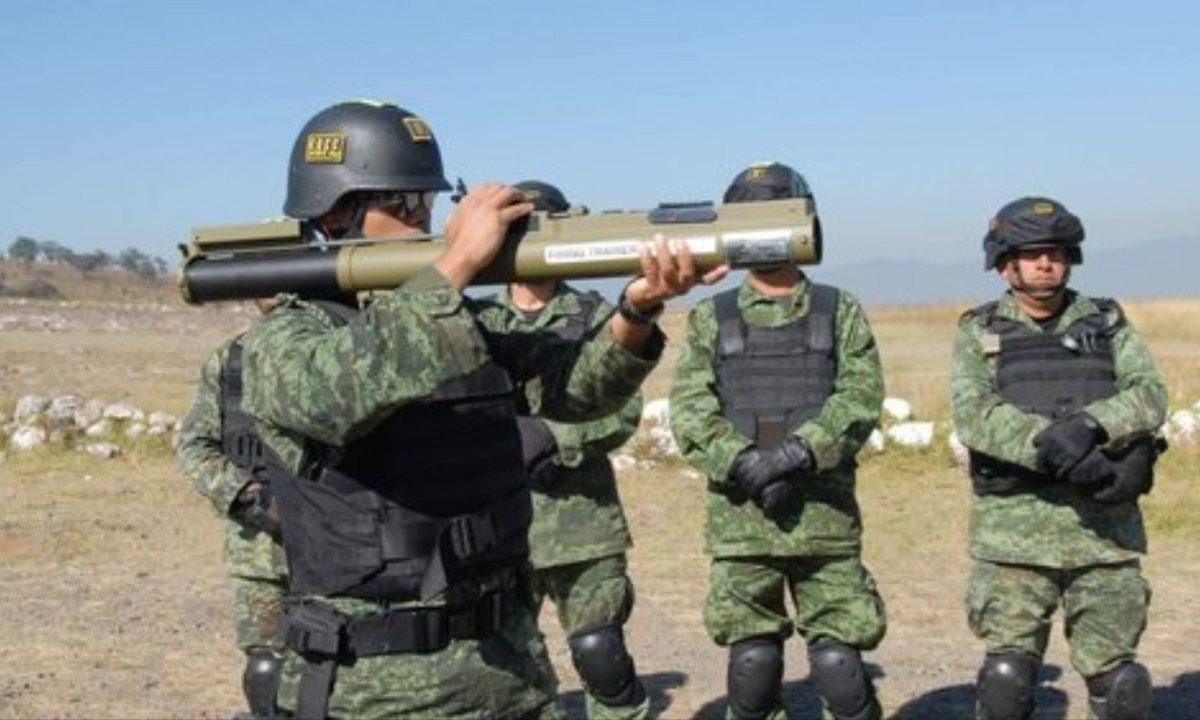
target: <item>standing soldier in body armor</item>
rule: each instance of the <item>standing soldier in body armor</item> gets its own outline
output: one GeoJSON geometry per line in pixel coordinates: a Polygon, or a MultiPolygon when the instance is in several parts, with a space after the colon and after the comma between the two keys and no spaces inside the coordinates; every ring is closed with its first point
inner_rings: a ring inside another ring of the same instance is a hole
{"type": "MultiPolygon", "coordinates": [[[[617,413],[592,422],[565,424],[540,417],[539,387],[535,381],[517,398],[523,451],[533,489],[534,519],[529,533],[536,607],[547,597],[554,603],[561,627],[568,637],[572,660],[587,694],[587,716],[594,719],[643,718],[648,715],[649,702],[626,647],[623,628],[634,605],[634,589],[627,572],[626,549],[632,544],[608,453],[624,444],[638,429],[642,405],[640,393],[617,413]]],[[[548,331],[576,341],[604,324],[614,309],[597,292],[580,292],[562,281],[511,283],[499,301],[512,310],[511,329],[519,331],[548,331]]],[[[515,184],[539,210],[557,214],[586,211],[571,206],[558,188],[537,180],[515,184]]]]}
{"type": "MultiPolygon", "coordinates": [[[[291,589],[284,614],[285,661],[278,705],[302,718],[539,717],[556,715],[553,673],[533,614],[527,574],[532,506],[518,428],[513,382],[539,381],[543,414],[561,420],[588,420],[612,413],[628,402],[661,355],[664,337],[653,321],[665,300],[723,276],[725,266],[698,277],[686,246],[674,254],[663,237],[640,255],[642,274],[626,287],[619,312],[603,328],[574,343],[549,333],[506,332],[507,310],[469,299],[461,292],[497,254],[509,226],[532,209],[515,188],[485,183],[463,197],[446,224],[444,251],[400,288],[379,295],[363,310],[350,297],[304,299],[283,295],[276,310],[248,332],[243,342],[243,405],[265,446],[263,468],[279,507],[291,589]]],[[[416,238],[429,231],[435,194],[449,189],[435,136],[424,120],[394,105],[351,101],[322,110],[304,126],[292,150],[285,214],[301,220],[315,242],[361,238],[416,238]]]]}
{"type": "MultiPolygon", "coordinates": [[[[860,304],[847,292],[811,282],[794,264],[751,271],[740,287],[699,303],[692,311],[670,398],[672,430],[685,458],[708,476],[706,549],[712,556],[704,622],[713,641],[729,648],[727,688],[731,718],[778,718],[787,715],[782,701],[783,643],[795,631],[806,641],[812,678],[823,701],[825,715],[840,719],[877,720],[882,712],[860,654],[877,646],[886,632],[885,606],[861,557],[861,517],[855,495],[856,455],[880,417],[883,397],[882,368],[873,335],[860,304]],[[789,615],[784,595],[790,595],[795,606],[794,621],[789,615]]],[[[802,176],[785,164],[755,164],[736,177],[724,196],[726,204],[813,196],[802,176]]]]}
{"type": "Polygon", "coordinates": [[[959,438],[969,450],[974,499],[971,529],[971,565],[966,598],[969,625],[985,643],[986,655],[977,680],[977,716],[982,720],[1012,720],[1033,715],[1033,693],[1056,607],[1062,603],[1072,665],[1087,681],[1090,717],[1108,720],[1146,718],[1152,685],[1147,669],[1136,661],[1136,649],[1145,626],[1150,592],[1139,566],[1147,542],[1137,499],[1150,488],[1157,449],[1153,435],[1165,419],[1166,388],[1148,349],[1114,300],[1084,297],[1067,287],[1072,266],[1081,264],[1084,230],[1079,219],[1055,200],[1027,196],[1004,206],[993,219],[983,242],[986,270],[995,270],[1010,286],[1001,299],[966,312],[958,323],[951,376],[953,421],[959,438]]]}
{"type": "MultiPolygon", "coordinates": [[[[247,658],[242,686],[252,718],[268,718],[276,715],[275,701],[283,655],[279,633],[279,620],[286,594],[286,568],[278,540],[279,526],[269,511],[271,500],[269,487],[253,474],[257,443],[248,419],[241,411],[241,335],[221,345],[204,364],[194,400],[179,429],[176,452],[182,473],[211,502],[219,516],[227,521],[223,555],[234,595],[235,641],[247,658]]],[[[268,300],[257,300],[256,305],[265,315],[273,304],[268,300]]]]}

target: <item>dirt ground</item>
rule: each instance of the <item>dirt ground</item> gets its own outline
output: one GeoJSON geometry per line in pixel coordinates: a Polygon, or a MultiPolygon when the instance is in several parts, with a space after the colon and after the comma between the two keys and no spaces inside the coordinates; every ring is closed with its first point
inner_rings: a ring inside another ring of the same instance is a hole
{"type": "MultiPolygon", "coordinates": [[[[178,474],[167,450],[147,445],[108,462],[72,453],[9,453],[0,463],[0,636],[7,662],[0,663],[0,718],[228,718],[240,709],[240,657],[233,646],[230,598],[220,560],[220,522],[178,474]]],[[[967,563],[965,552],[967,486],[959,472],[936,457],[866,458],[859,478],[866,530],[866,557],[889,607],[889,634],[867,658],[889,718],[970,718],[973,714],[973,681],[982,650],[966,628],[961,602],[967,563]]],[[[161,308],[156,312],[0,305],[0,411],[23,393],[75,393],[183,414],[199,364],[209,349],[248,320],[245,312],[161,308]]],[[[636,542],[630,561],[638,599],[627,637],[658,717],[717,718],[724,714],[725,652],[710,642],[701,622],[707,563],[701,550],[702,484],[679,465],[623,472],[620,485],[636,542]]],[[[1169,533],[1152,539],[1145,570],[1154,590],[1150,624],[1140,649],[1156,680],[1152,718],[1200,718],[1200,607],[1196,601],[1200,564],[1193,533],[1169,533]]],[[[1083,718],[1087,691],[1070,666],[1059,623],[1037,691],[1038,718],[1083,718]]],[[[815,718],[820,712],[799,641],[789,641],[785,689],[792,717],[815,718]]],[[[583,704],[562,638],[549,612],[543,617],[569,713],[577,717],[583,704]]],[[[1160,480],[1160,484],[1195,482],[1194,464],[1160,480]]],[[[1150,499],[1167,505],[1195,493],[1150,499]]]]}

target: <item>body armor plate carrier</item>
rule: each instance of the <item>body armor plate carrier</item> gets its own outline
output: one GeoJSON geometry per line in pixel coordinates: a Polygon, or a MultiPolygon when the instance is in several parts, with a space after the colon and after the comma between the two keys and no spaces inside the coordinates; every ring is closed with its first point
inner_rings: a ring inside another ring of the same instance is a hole
{"type": "Polygon", "coordinates": [[[817,416],[832,393],[836,374],[835,345],[835,325],[838,291],[830,286],[811,284],[809,313],[799,320],[776,327],[757,327],[745,323],[737,307],[737,289],[724,292],[714,298],[718,330],[716,365],[717,388],[724,416],[743,434],[760,446],[776,445],[807,420],[817,416]]]}
{"type": "MultiPolygon", "coordinates": [[[[1125,322],[1117,304],[1110,300],[1095,299],[1100,312],[1079,319],[1063,330],[1052,332],[1040,332],[1014,320],[996,317],[997,302],[988,303],[969,311],[984,329],[999,336],[1000,348],[997,364],[997,386],[1001,398],[1023,410],[1055,421],[1080,410],[1092,402],[1110,397],[1117,392],[1111,336],[1125,322]],[[1106,318],[1114,309],[1118,313],[1116,322],[1108,322],[1106,318]]],[[[975,490],[978,494],[1001,494],[1029,491],[1046,485],[1044,474],[974,451],[970,451],[970,472],[975,490]]]]}

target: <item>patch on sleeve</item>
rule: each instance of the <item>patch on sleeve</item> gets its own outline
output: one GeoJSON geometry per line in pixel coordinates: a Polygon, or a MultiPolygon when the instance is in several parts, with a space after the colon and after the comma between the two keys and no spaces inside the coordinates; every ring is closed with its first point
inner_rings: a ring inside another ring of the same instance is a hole
{"type": "Polygon", "coordinates": [[[994,356],[1000,354],[1001,342],[999,334],[991,332],[987,332],[982,335],[981,341],[983,354],[986,356],[994,356]]]}

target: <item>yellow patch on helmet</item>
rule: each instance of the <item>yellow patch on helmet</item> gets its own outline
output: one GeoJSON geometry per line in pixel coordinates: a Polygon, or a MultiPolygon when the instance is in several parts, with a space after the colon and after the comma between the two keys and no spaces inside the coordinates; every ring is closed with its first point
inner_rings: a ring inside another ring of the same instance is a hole
{"type": "Polygon", "coordinates": [[[412,142],[429,142],[433,140],[433,133],[427,123],[418,117],[412,116],[404,117],[402,121],[410,136],[412,142]]]}
{"type": "Polygon", "coordinates": [[[340,164],[345,161],[346,137],[344,133],[338,132],[315,132],[307,135],[305,142],[304,160],[306,164],[340,164]]]}
{"type": "Polygon", "coordinates": [[[1035,202],[1030,210],[1037,215],[1050,215],[1054,213],[1055,209],[1053,204],[1048,202],[1035,202]]]}

